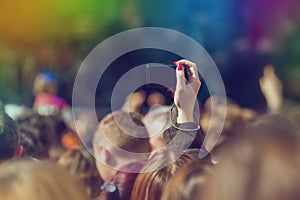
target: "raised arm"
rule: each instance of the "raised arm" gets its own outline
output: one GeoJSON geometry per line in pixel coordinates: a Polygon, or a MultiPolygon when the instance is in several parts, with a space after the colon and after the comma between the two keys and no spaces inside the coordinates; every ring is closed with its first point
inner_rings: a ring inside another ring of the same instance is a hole
{"type": "Polygon", "coordinates": [[[278,77],[276,75],[273,66],[269,65],[267,65],[264,69],[263,75],[260,79],[260,82],[259,80],[261,90],[266,100],[268,108],[271,111],[277,111],[281,108],[283,101],[283,89],[282,84],[278,77]]]}
{"type": "Polygon", "coordinates": [[[196,64],[190,61],[182,59],[174,63],[177,65],[176,73],[176,77],[177,81],[174,99],[174,102],[177,108],[178,112],[177,123],[194,122],[193,120],[193,116],[194,108],[197,97],[201,84],[198,74],[197,68],[196,64]],[[187,83],[185,80],[184,71],[182,65],[184,65],[189,68],[189,79],[187,83]]]}

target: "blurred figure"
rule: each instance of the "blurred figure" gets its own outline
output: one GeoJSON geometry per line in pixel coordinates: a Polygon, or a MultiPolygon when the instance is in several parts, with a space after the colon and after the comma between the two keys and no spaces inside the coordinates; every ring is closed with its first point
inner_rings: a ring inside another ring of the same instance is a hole
{"type": "Polygon", "coordinates": [[[26,150],[27,156],[32,156],[41,159],[45,159],[49,157],[49,152],[53,147],[57,146],[61,146],[61,139],[68,129],[63,121],[59,115],[45,116],[40,115],[31,111],[28,111],[22,115],[17,118],[16,121],[19,127],[22,134],[21,140],[20,142],[26,146],[26,150]],[[34,142],[35,148],[34,146],[30,147],[32,142],[34,142]],[[28,139],[32,140],[31,142],[28,139]]]}
{"type": "Polygon", "coordinates": [[[266,100],[268,108],[271,112],[278,112],[281,107],[282,107],[283,101],[283,87],[282,83],[278,78],[275,73],[274,68],[272,65],[267,65],[264,69],[263,75],[260,79],[259,82],[261,90],[266,100]]]}
{"type": "Polygon", "coordinates": [[[205,145],[208,150],[212,146],[211,154],[213,163],[216,164],[221,158],[222,149],[224,145],[232,140],[234,140],[243,134],[243,131],[247,124],[251,122],[256,118],[256,114],[252,109],[242,108],[238,105],[229,99],[226,100],[226,111],[220,103],[223,100],[216,96],[212,96],[205,101],[204,108],[201,113],[201,117],[200,122],[202,130],[205,135],[207,134],[209,129],[214,130],[218,127],[220,122],[220,118],[225,114],[225,119],[220,137],[215,145],[215,137],[209,137],[211,138],[206,137],[206,141],[205,145]],[[215,114],[212,118],[212,109],[211,105],[213,100],[216,104],[216,107],[214,109],[215,114]]]}
{"type": "Polygon", "coordinates": [[[138,174],[137,172],[139,172],[143,165],[140,163],[130,163],[118,171],[117,171],[115,175],[112,179],[111,181],[106,181],[101,187],[102,192],[101,193],[99,197],[99,200],[130,200],[131,194],[136,178],[138,174]]]}
{"type": "Polygon", "coordinates": [[[205,164],[195,161],[188,165],[184,166],[183,167],[168,183],[163,193],[162,200],[182,200],[199,199],[206,188],[206,185],[207,181],[212,173],[212,171],[211,166],[207,165],[203,165],[205,164]]]}
{"type": "Polygon", "coordinates": [[[27,111],[31,109],[24,106],[21,106],[13,104],[6,104],[4,107],[6,113],[14,120],[15,120],[24,113],[29,112],[27,111]]]}
{"type": "Polygon", "coordinates": [[[17,125],[4,111],[0,110],[0,164],[4,161],[8,160],[14,157],[21,157],[23,153],[23,147],[20,143],[20,135],[18,130],[17,125]]]}
{"type": "Polygon", "coordinates": [[[47,115],[45,116],[61,114],[66,124],[68,124],[71,128],[72,126],[72,117],[71,110],[69,106],[65,100],[58,96],[57,95],[58,91],[57,82],[56,78],[54,74],[50,72],[44,72],[37,75],[34,81],[33,88],[33,94],[35,98],[34,101],[33,110],[40,114],[41,115],[47,115]]]}
{"type": "Polygon", "coordinates": [[[35,98],[34,103],[33,109],[42,115],[52,115],[56,114],[64,108],[67,104],[65,100],[55,95],[58,93],[57,82],[54,74],[50,72],[44,72],[37,75],[34,81],[33,88],[33,94],[35,98]]]}
{"type": "Polygon", "coordinates": [[[282,82],[278,77],[275,72],[274,67],[271,65],[267,65],[264,69],[263,76],[261,77],[259,81],[261,90],[265,98],[266,99],[268,112],[273,113],[279,113],[287,117],[293,124],[295,126],[299,129],[300,127],[300,107],[299,102],[295,102],[289,99],[284,98],[283,93],[283,86],[282,82]]]}
{"type": "Polygon", "coordinates": [[[68,131],[67,133],[63,134],[62,139],[61,137],[61,142],[62,146],[66,149],[76,149],[81,148],[81,145],[82,147],[81,141],[78,135],[72,131],[68,131]]]}
{"type": "Polygon", "coordinates": [[[170,128],[171,124],[169,120],[169,117],[170,107],[164,106],[160,106],[162,107],[157,107],[150,109],[148,113],[143,117],[143,121],[146,127],[149,134],[149,138],[151,147],[151,151],[154,151],[159,150],[166,146],[163,137],[163,133],[166,129],[170,128]]]}
{"type": "Polygon", "coordinates": [[[94,150],[94,154],[96,158],[96,162],[98,171],[102,178],[106,181],[110,181],[119,169],[130,163],[141,162],[145,162],[148,158],[148,154],[150,151],[150,145],[147,131],[142,121],[142,116],[137,113],[130,113],[119,110],[109,114],[100,121],[99,126],[95,134],[93,144],[94,150]],[[139,156],[136,156],[135,153],[139,153],[139,156]]]}
{"type": "Polygon", "coordinates": [[[154,92],[150,94],[147,99],[147,105],[151,108],[153,106],[157,106],[161,105],[161,106],[165,105],[166,100],[165,99],[164,95],[159,92],[154,92]]]}
{"type": "Polygon", "coordinates": [[[84,187],[80,181],[77,177],[73,176],[66,171],[59,167],[49,163],[32,162],[26,161],[16,160],[18,161],[11,161],[7,162],[0,167],[0,200],[21,200],[25,199],[36,200],[64,200],[68,199],[77,200],[87,200],[89,199],[86,192],[84,187]]]}
{"type": "Polygon", "coordinates": [[[90,151],[94,150],[93,149],[93,138],[95,133],[97,129],[97,124],[91,123],[91,122],[94,118],[94,112],[90,110],[81,109],[79,116],[75,117],[76,127],[76,131],[78,136],[86,148],[90,151]]]}
{"type": "Polygon", "coordinates": [[[57,164],[64,167],[72,174],[77,176],[81,178],[82,181],[85,185],[87,192],[91,199],[95,198],[99,195],[100,191],[100,186],[103,182],[100,178],[95,164],[95,160],[93,156],[86,150],[82,148],[80,149],[75,149],[66,151],[59,159],[57,162],[57,164]]]}
{"type": "Polygon", "coordinates": [[[299,151],[299,137],[296,132],[291,123],[283,117],[275,115],[267,115],[259,118],[251,125],[247,129],[245,135],[226,147],[228,148],[223,151],[223,160],[216,166],[215,171],[212,177],[208,182],[208,186],[202,199],[219,200],[239,200],[243,199],[254,200],[260,199],[269,200],[296,200],[300,198],[300,179],[299,170],[300,166],[299,151]]]}
{"type": "Polygon", "coordinates": [[[47,147],[46,149],[40,137],[40,131],[36,128],[38,127],[30,126],[31,125],[25,126],[23,125],[19,127],[20,137],[20,143],[23,147],[23,152],[22,156],[25,157],[29,158],[44,159],[48,157],[47,147]]]}
{"type": "Polygon", "coordinates": [[[180,152],[166,151],[161,151],[155,153],[149,160],[143,168],[137,178],[135,182],[133,190],[131,200],[148,200],[161,199],[162,194],[165,187],[169,180],[185,165],[193,161],[193,158],[189,155],[184,153],[180,156],[180,152]]]}
{"type": "Polygon", "coordinates": [[[141,111],[141,109],[146,99],[146,93],[144,91],[140,90],[141,91],[133,92],[132,94],[128,95],[122,107],[122,110],[126,112],[135,112],[140,113],[141,111]]]}

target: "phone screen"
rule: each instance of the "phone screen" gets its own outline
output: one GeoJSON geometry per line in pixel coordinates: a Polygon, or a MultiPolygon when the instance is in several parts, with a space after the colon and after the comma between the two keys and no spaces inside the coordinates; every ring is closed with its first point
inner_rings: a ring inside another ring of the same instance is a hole
{"type": "MultiPolygon", "coordinates": [[[[164,87],[172,89],[176,89],[176,69],[177,65],[173,64],[164,64],[154,63],[150,63],[146,65],[146,80],[148,87],[164,87]],[[155,84],[155,86],[152,85],[155,84]]],[[[188,71],[188,67],[184,66],[185,79],[188,81],[189,72],[188,71]]]]}

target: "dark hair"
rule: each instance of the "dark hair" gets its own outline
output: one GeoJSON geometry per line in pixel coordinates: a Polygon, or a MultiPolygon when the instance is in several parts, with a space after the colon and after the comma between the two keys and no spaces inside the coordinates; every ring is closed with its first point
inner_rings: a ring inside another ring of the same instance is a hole
{"type": "Polygon", "coordinates": [[[143,168],[142,171],[138,176],[134,185],[131,200],[138,200],[142,199],[149,200],[153,200],[160,199],[164,188],[167,183],[179,170],[183,166],[193,161],[193,158],[189,155],[185,153],[181,154],[183,152],[165,151],[162,151],[155,153],[153,157],[149,160],[143,168]]]}
{"type": "Polygon", "coordinates": [[[13,157],[19,144],[19,134],[16,123],[3,111],[0,111],[0,160],[5,160],[9,159],[13,157]]]}
{"type": "Polygon", "coordinates": [[[126,165],[118,171],[116,173],[112,180],[108,182],[104,182],[104,183],[101,188],[103,190],[100,195],[99,200],[129,200],[131,196],[131,194],[136,178],[138,174],[137,172],[141,169],[143,165],[140,163],[131,163],[126,165]],[[130,172],[133,171],[134,173],[130,172]]]}
{"type": "Polygon", "coordinates": [[[94,138],[94,147],[97,146],[98,141],[105,137],[110,140],[113,144],[122,149],[130,152],[141,153],[148,153],[150,150],[150,145],[147,132],[145,127],[142,121],[142,116],[137,113],[128,113],[121,110],[112,112],[102,119],[100,123],[97,131],[94,138]]]}
{"type": "Polygon", "coordinates": [[[23,151],[22,156],[27,157],[32,157],[40,159],[46,158],[48,154],[47,150],[40,139],[39,130],[35,127],[28,126],[24,125],[20,125],[22,126],[19,126],[20,138],[20,145],[24,146],[23,147],[23,151]]]}
{"type": "Polygon", "coordinates": [[[95,161],[94,157],[85,149],[83,148],[79,148],[81,149],[74,149],[66,151],[59,159],[56,163],[66,168],[71,174],[75,174],[79,177],[80,177],[83,183],[84,183],[91,198],[97,197],[99,194],[99,188],[102,182],[103,182],[100,177],[96,168],[95,161]]]}
{"type": "Polygon", "coordinates": [[[51,116],[43,116],[33,112],[34,111],[28,111],[22,115],[17,118],[16,121],[21,131],[21,142],[26,148],[24,153],[28,152],[29,156],[35,156],[39,158],[44,158],[48,157],[49,149],[53,146],[60,144],[60,139],[67,128],[63,121],[59,115],[51,116]],[[43,149],[39,148],[41,143],[43,149]],[[36,145],[36,148],[33,146],[36,145]]]}

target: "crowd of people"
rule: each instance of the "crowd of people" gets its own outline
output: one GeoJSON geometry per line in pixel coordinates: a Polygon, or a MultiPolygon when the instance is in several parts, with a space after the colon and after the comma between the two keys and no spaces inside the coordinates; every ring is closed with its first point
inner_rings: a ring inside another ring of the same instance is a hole
{"type": "Polygon", "coordinates": [[[202,106],[198,104],[197,97],[201,84],[196,64],[188,60],[176,61],[176,88],[174,92],[174,104],[170,106],[165,105],[164,95],[157,93],[153,93],[147,97],[143,91],[137,91],[125,98],[123,107],[101,118],[97,128],[89,127],[90,115],[86,112],[76,119],[76,126],[72,118],[70,105],[57,95],[57,86],[55,76],[49,72],[39,74],[34,83],[33,93],[35,97],[34,108],[19,107],[12,112],[10,106],[2,106],[0,113],[0,200],[42,199],[47,200],[53,199],[60,200],[70,199],[77,200],[187,200],[191,199],[228,200],[255,200],[259,199],[270,200],[300,200],[300,173],[300,155],[299,114],[297,114],[297,107],[291,106],[286,107],[283,95],[283,86],[272,66],[266,66],[261,79],[258,81],[268,106],[267,113],[260,113],[247,108],[242,108],[228,98],[226,110],[222,109],[224,99],[212,95],[202,106]],[[225,114],[225,120],[220,137],[215,138],[216,144],[205,137],[210,130],[217,130],[216,126],[220,126],[222,119],[212,115],[212,102],[216,105],[215,112],[221,116],[225,114]],[[141,105],[146,102],[151,107],[147,114],[141,113],[141,105]],[[189,69],[188,81],[184,75],[184,67],[189,69]],[[195,107],[200,113],[200,118],[195,117],[195,107]],[[205,151],[204,157],[199,155],[205,151]]]}

